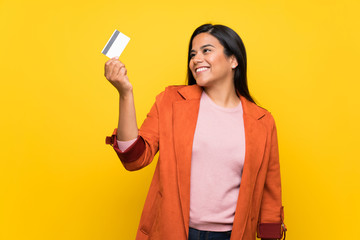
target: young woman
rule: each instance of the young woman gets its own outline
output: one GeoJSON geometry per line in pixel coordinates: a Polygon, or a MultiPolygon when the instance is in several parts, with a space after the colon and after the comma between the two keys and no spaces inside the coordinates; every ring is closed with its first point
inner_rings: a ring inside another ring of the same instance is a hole
{"type": "Polygon", "coordinates": [[[205,24],[197,28],[190,39],[188,65],[188,85],[180,86],[170,86],[157,96],[155,102],[139,130],[137,126],[132,87],[127,76],[126,67],[117,59],[111,59],[105,63],[105,76],[120,94],[120,110],[118,127],[111,137],[107,137],[106,142],[112,145],[126,169],[131,171],[140,169],[146,166],[152,161],[155,154],[159,151],[159,158],[142,214],[136,239],[170,240],[203,239],[226,240],[255,240],[257,236],[263,239],[278,239],[283,237],[284,230],[277,134],[273,117],[268,111],[257,106],[249,93],[246,74],[247,65],[245,48],[241,39],[232,29],[222,25],[205,24]]]}

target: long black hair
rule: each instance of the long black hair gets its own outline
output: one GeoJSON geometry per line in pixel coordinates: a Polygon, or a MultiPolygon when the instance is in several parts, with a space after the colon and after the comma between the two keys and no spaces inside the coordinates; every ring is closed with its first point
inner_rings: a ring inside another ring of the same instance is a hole
{"type": "Polygon", "coordinates": [[[192,35],[190,40],[188,54],[188,69],[187,73],[188,79],[188,85],[193,85],[197,83],[191,72],[189,65],[191,58],[190,53],[192,49],[192,42],[195,36],[201,33],[208,33],[218,39],[221,44],[224,48],[224,54],[229,57],[233,55],[237,58],[238,65],[235,69],[234,78],[234,85],[236,90],[243,96],[248,100],[255,103],[249,92],[247,82],[247,63],[246,52],[245,47],[241,39],[237,33],[229,27],[221,25],[204,24],[196,29],[192,35]]]}

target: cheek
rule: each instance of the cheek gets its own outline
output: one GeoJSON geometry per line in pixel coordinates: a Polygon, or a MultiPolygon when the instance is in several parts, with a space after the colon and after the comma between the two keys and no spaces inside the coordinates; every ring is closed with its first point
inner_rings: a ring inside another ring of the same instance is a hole
{"type": "Polygon", "coordinates": [[[191,60],[188,65],[191,71],[192,71],[193,67],[193,62],[191,60]]]}
{"type": "Polygon", "coordinates": [[[194,69],[194,65],[192,61],[190,61],[188,65],[191,73],[195,79],[195,73],[193,67],[194,69]]]}
{"type": "Polygon", "coordinates": [[[221,57],[219,58],[213,59],[213,63],[216,67],[218,69],[222,71],[227,71],[230,67],[231,69],[231,65],[230,62],[225,58],[221,57]]]}
{"type": "Polygon", "coordinates": [[[222,64],[223,64],[220,58],[217,56],[211,55],[213,56],[208,56],[208,58],[206,60],[208,64],[210,64],[212,69],[214,69],[221,68],[222,64]]]}

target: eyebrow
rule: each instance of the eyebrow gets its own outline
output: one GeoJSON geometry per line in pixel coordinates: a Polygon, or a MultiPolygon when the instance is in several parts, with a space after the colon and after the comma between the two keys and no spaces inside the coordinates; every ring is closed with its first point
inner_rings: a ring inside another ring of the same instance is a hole
{"type": "MultiPolygon", "coordinates": [[[[208,47],[211,47],[216,48],[214,46],[210,44],[207,44],[202,46],[199,48],[201,49],[208,47]]],[[[192,49],[190,52],[191,54],[191,52],[195,52],[196,51],[192,49]]]]}

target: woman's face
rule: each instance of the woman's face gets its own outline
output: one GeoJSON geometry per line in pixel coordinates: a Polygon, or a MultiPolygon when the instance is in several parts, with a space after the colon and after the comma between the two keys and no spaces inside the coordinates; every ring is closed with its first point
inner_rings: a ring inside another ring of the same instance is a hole
{"type": "Polygon", "coordinates": [[[220,43],[215,37],[208,33],[200,33],[193,39],[192,44],[192,48],[190,52],[190,58],[189,67],[196,81],[197,85],[204,87],[210,87],[216,85],[222,84],[225,82],[229,81],[233,82],[233,75],[234,77],[233,69],[237,66],[237,62],[234,56],[227,57],[224,53],[224,47],[220,43]]]}

